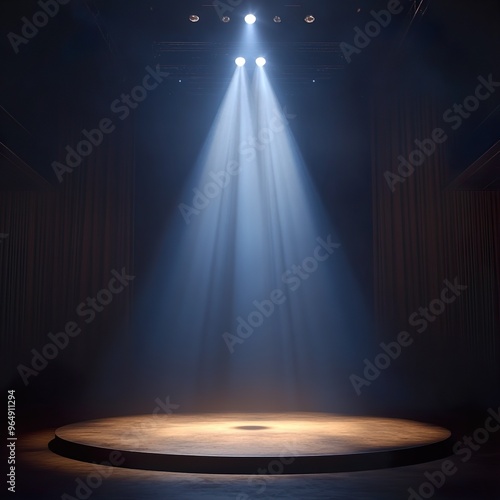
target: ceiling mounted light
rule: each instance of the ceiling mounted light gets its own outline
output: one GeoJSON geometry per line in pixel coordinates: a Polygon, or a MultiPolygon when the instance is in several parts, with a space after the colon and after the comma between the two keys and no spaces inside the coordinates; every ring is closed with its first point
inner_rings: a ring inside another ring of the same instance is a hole
{"type": "Polygon", "coordinates": [[[245,58],[241,57],[237,57],[235,60],[236,65],[240,67],[244,66],[246,62],[245,58]]]}
{"type": "Polygon", "coordinates": [[[223,16],[222,18],[222,22],[227,23],[231,22],[230,21],[230,17],[228,16],[223,16]]]}
{"type": "Polygon", "coordinates": [[[273,19],[274,22],[277,23],[281,23],[282,21],[282,20],[280,16],[275,16],[273,19]]]}
{"type": "Polygon", "coordinates": [[[256,21],[256,16],[252,14],[247,14],[244,19],[245,19],[245,22],[250,25],[254,24],[256,21]]]}
{"type": "Polygon", "coordinates": [[[200,19],[201,18],[197,15],[190,15],[189,18],[190,21],[194,23],[198,22],[200,19]]]}
{"type": "Polygon", "coordinates": [[[260,67],[263,67],[266,63],[266,59],[263,57],[258,57],[256,60],[256,65],[260,67]]]}
{"type": "Polygon", "coordinates": [[[314,21],[315,23],[315,17],[313,15],[309,15],[305,17],[304,21],[309,24],[313,23],[314,21]]]}

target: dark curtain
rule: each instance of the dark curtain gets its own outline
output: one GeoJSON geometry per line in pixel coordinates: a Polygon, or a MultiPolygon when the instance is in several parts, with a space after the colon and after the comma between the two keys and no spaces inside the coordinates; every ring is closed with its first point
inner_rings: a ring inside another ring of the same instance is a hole
{"type": "MultiPolygon", "coordinates": [[[[18,373],[19,363],[31,367],[32,349],[40,351],[49,340],[47,334],[63,331],[68,321],[75,321],[82,330],[37,376],[29,378],[29,387],[41,394],[43,386],[54,393],[61,384],[69,384],[72,380],[81,385],[86,375],[95,369],[114,336],[125,335],[131,304],[133,281],[87,324],[88,316],[79,316],[76,310],[79,304],[108,286],[113,270],[133,275],[134,173],[134,159],[132,125],[131,121],[122,123],[97,146],[88,157],[59,183],[54,175],[54,185],[30,191],[3,191],[0,200],[0,233],[8,234],[0,245],[0,315],[3,380],[12,388],[25,386],[18,373]]],[[[82,139],[81,130],[93,122],[89,119],[63,112],[60,117],[59,150],[54,160],[64,163],[66,145],[75,146],[82,139]]]]}
{"type": "Polygon", "coordinates": [[[462,401],[475,403],[491,397],[498,389],[500,374],[500,329],[499,306],[500,270],[500,193],[496,191],[455,191],[446,189],[450,168],[448,153],[453,136],[440,146],[401,183],[394,183],[394,193],[383,175],[392,172],[398,175],[399,154],[408,160],[410,152],[416,148],[415,141],[430,137],[436,127],[443,127],[442,106],[430,93],[408,90],[395,83],[393,87],[383,86],[374,92],[373,105],[372,142],[375,310],[381,340],[393,340],[399,331],[407,330],[416,340],[398,362],[406,368],[406,391],[428,404],[457,406],[462,401]],[[445,278],[452,282],[456,279],[468,288],[419,334],[409,321],[410,315],[421,307],[428,307],[431,301],[439,298],[445,278]]]}

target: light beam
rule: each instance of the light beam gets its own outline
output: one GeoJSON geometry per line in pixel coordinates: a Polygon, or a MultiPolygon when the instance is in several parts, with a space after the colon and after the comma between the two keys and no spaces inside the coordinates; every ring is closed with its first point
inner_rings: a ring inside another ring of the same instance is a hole
{"type": "Polygon", "coordinates": [[[183,395],[183,409],[218,411],[330,410],[338,408],[337,386],[344,384],[352,392],[345,366],[351,353],[350,344],[356,342],[364,328],[361,297],[353,281],[342,245],[329,222],[290,129],[294,116],[280,105],[264,70],[255,72],[251,89],[244,68],[237,68],[186,188],[179,200],[178,211],[164,243],[147,303],[151,316],[142,319],[141,328],[154,336],[142,343],[138,350],[142,352],[144,385],[151,385],[152,380],[166,381],[183,395]]]}

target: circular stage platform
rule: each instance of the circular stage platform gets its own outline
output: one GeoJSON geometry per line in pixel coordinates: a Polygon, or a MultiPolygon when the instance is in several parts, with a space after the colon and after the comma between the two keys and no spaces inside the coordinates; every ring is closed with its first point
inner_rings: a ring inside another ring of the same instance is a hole
{"type": "Polygon", "coordinates": [[[102,419],[68,425],[57,429],[49,447],[53,452],[72,459],[131,468],[177,472],[235,474],[288,474],[321,473],[388,468],[435,460],[451,454],[451,433],[444,428],[407,420],[384,418],[346,416],[322,413],[213,414],[144,415],[102,419]]]}

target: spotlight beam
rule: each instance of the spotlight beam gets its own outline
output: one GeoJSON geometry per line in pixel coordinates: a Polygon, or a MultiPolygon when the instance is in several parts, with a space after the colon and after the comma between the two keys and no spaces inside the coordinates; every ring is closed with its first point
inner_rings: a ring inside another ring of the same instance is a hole
{"type": "Polygon", "coordinates": [[[355,288],[347,260],[331,227],[288,124],[294,117],[282,109],[265,71],[253,71],[253,87],[248,89],[248,72],[235,68],[233,77],[183,194],[179,198],[178,213],[159,253],[149,294],[142,299],[145,312],[137,318],[138,327],[150,337],[146,342],[141,335],[139,366],[145,366],[139,377],[145,386],[157,379],[159,387],[168,380],[196,407],[208,410],[252,406],[265,410],[270,407],[293,408],[305,400],[318,406],[334,401],[338,383],[348,381],[346,363],[364,328],[363,298],[355,288]]]}

